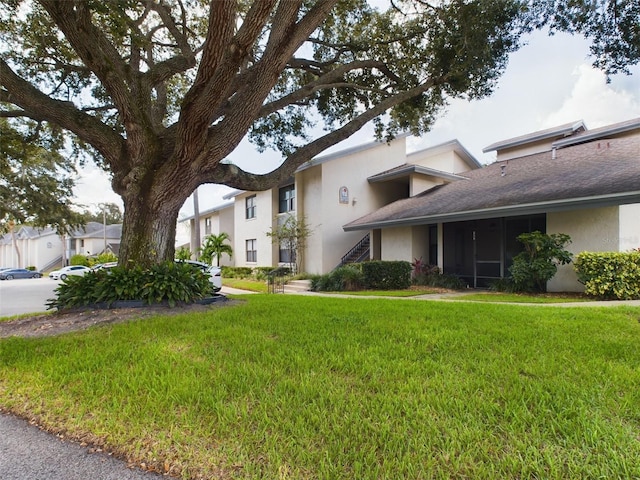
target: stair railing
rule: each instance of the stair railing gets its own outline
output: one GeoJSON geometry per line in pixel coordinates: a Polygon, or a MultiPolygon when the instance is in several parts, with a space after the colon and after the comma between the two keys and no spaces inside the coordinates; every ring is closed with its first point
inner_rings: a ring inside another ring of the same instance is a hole
{"type": "Polygon", "coordinates": [[[370,234],[366,234],[359,242],[342,257],[340,263],[338,267],[342,266],[348,263],[352,263],[362,261],[364,254],[369,252],[370,244],[370,234]]]}

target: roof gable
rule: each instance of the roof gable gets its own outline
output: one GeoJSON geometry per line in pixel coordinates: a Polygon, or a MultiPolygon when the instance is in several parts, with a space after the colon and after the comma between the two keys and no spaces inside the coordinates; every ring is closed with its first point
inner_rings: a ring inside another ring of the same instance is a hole
{"type": "Polygon", "coordinates": [[[613,138],[605,149],[595,141],[570,146],[558,151],[555,157],[549,152],[494,163],[483,168],[463,173],[469,181],[449,183],[435,187],[414,197],[398,201],[384,207],[345,226],[344,230],[360,230],[395,225],[421,224],[438,222],[534,213],[591,206],[617,205],[627,203],[640,203],[640,135],[613,138]]]}
{"type": "Polygon", "coordinates": [[[483,153],[494,151],[499,151],[522,146],[547,140],[563,138],[577,133],[586,130],[586,126],[582,120],[580,120],[555,127],[496,142],[484,148],[483,153]]]}

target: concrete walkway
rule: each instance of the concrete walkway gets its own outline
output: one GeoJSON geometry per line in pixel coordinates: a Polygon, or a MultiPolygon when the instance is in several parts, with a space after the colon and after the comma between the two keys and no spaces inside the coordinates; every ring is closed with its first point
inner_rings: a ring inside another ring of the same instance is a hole
{"type": "Polygon", "coordinates": [[[542,303],[506,302],[495,301],[497,302],[471,300],[465,300],[465,296],[481,293],[487,293],[482,291],[470,291],[447,293],[439,293],[418,295],[407,297],[384,296],[353,295],[338,293],[332,293],[305,291],[303,292],[288,292],[285,294],[296,295],[321,296],[339,298],[378,299],[382,298],[392,300],[452,301],[469,303],[488,304],[486,303],[506,305],[532,306],[553,307],[617,307],[621,306],[640,307],[640,300],[587,301],[575,302],[542,303]]]}

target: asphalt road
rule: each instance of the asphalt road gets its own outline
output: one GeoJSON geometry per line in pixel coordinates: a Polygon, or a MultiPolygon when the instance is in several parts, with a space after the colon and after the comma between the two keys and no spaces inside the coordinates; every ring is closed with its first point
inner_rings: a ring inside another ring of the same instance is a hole
{"type": "Polygon", "coordinates": [[[126,463],[104,453],[92,453],[89,448],[64,440],[43,431],[21,419],[5,414],[0,414],[0,480],[84,480],[88,479],[103,480],[151,480],[165,478],[160,475],[129,468],[126,463]]]}
{"type": "Polygon", "coordinates": [[[47,300],[54,297],[54,290],[60,282],[45,277],[38,279],[24,279],[4,280],[0,281],[0,317],[29,313],[34,313],[45,312],[47,300]]]}

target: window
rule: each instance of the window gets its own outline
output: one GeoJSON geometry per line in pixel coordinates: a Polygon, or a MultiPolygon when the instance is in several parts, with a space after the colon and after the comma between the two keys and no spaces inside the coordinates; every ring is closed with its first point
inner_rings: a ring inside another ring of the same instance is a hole
{"type": "Polygon", "coordinates": [[[256,263],[257,261],[257,240],[255,239],[248,239],[250,240],[246,240],[246,260],[247,262],[256,263]]]}
{"type": "Polygon", "coordinates": [[[212,221],[210,217],[206,217],[208,218],[205,218],[205,234],[207,235],[211,234],[211,231],[212,221]]]}
{"type": "Polygon", "coordinates": [[[279,262],[282,263],[295,263],[295,252],[292,250],[280,244],[279,249],[279,262]]]}
{"type": "Polygon", "coordinates": [[[280,188],[279,193],[279,213],[284,213],[292,211],[295,211],[295,187],[293,184],[280,188]]]}
{"type": "Polygon", "coordinates": [[[249,219],[256,218],[256,197],[257,196],[254,195],[247,197],[245,201],[246,211],[246,219],[249,219]]]}

